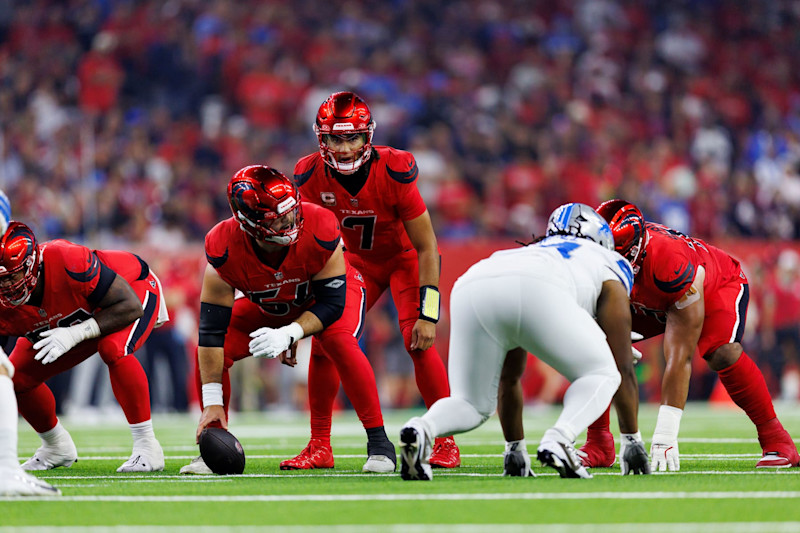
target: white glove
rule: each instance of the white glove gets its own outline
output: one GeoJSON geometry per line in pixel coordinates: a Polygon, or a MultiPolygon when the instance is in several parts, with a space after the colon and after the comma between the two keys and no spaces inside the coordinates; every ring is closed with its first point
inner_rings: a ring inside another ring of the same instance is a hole
{"type": "Polygon", "coordinates": [[[249,344],[249,351],[254,357],[271,359],[277,357],[291,346],[295,342],[304,337],[304,329],[297,322],[292,322],[291,324],[277,329],[265,327],[254,331],[250,334],[251,340],[249,344]]]}
{"type": "Polygon", "coordinates": [[[9,378],[13,378],[15,372],[15,368],[2,348],[0,346],[0,366],[6,369],[9,378]]]}
{"type": "Polygon", "coordinates": [[[642,352],[641,352],[637,349],[634,347],[632,347],[633,365],[634,365],[638,364],[641,360],[643,356],[642,352]]]}
{"type": "Polygon", "coordinates": [[[650,451],[652,471],[680,471],[680,466],[679,453],[677,436],[678,434],[682,410],[671,406],[663,405],[660,407],[656,427],[654,433],[650,451]]]}
{"type": "Polygon", "coordinates": [[[620,434],[620,446],[619,461],[622,475],[633,473],[634,475],[651,473],[650,464],[640,432],[633,434],[620,434]]]}
{"type": "Polygon", "coordinates": [[[95,318],[91,318],[83,322],[69,327],[60,327],[42,332],[41,339],[34,344],[33,348],[39,352],[33,358],[43,363],[41,364],[47,364],[55,361],[82,341],[100,336],[100,330],[95,318]]]}
{"type": "Polygon", "coordinates": [[[640,341],[644,339],[644,336],[638,332],[632,331],[631,334],[631,340],[632,342],[636,342],[640,341]]]}

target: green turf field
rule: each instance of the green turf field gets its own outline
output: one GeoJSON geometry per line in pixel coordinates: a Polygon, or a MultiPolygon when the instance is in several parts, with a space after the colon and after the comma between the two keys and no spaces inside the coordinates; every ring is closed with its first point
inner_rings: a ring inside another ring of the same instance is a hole
{"type": "MultiPolygon", "coordinates": [[[[463,467],[451,471],[435,470],[432,482],[403,482],[398,475],[361,474],[366,439],[352,411],[337,415],[333,424],[333,445],[337,467],[332,471],[280,472],[278,462],[299,452],[308,440],[307,416],[251,413],[235,415],[229,427],[246,449],[247,465],[244,476],[178,476],[178,469],[196,455],[194,416],[156,416],[155,429],[167,456],[165,472],[141,474],[118,474],[114,471],[130,454],[130,437],[121,415],[92,422],[66,418],[63,422],[78,446],[80,461],[71,467],[38,474],[63,490],[63,498],[52,500],[0,500],[0,529],[19,531],[221,531],[304,531],[318,528],[327,531],[525,531],[560,532],[678,531],[683,532],[800,531],[800,468],[769,473],[753,468],[760,453],[753,426],[741,411],[698,404],[688,405],[681,426],[681,473],[621,477],[617,468],[594,470],[594,480],[561,480],[554,471],[536,468],[537,478],[502,478],[503,439],[495,416],[478,430],[456,437],[462,452],[463,467]]],[[[539,437],[558,415],[557,408],[525,412],[529,447],[534,452],[539,437]]],[[[27,459],[39,444],[37,436],[23,421],[20,426],[20,456],[27,459]]],[[[783,423],[796,439],[800,434],[800,408],[777,408],[783,423]]],[[[400,426],[416,411],[385,414],[390,438],[396,442],[400,426]]],[[[648,444],[655,422],[656,406],[644,406],[640,417],[642,432],[648,444]]]]}

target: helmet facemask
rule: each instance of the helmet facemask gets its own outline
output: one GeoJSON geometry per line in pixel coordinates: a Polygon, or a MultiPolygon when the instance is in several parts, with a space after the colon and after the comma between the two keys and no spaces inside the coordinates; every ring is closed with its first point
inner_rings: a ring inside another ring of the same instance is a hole
{"type": "Polygon", "coordinates": [[[302,229],[303,219],[299,192],[292,182],[277,170],[261,165],[253,165],[242,169],[235,174],[228,186],[228,196],[231,209],[242,230],[257,240],[283,246],[289,246],[296,242],[302,229]]]}
{"type": "Polygon", "coordinates": [[[11,308],[27,303],[38,283],[40,259],[37,242],[32,230],[22,223],[12,222],[7,231],[0,242],[0,305],[11,308]]]}
{"type": "Polygon", "coordinates": [[[327,165],[341,174],[349,175],[354,173],[368,161],[372,152],[372,141],[375,125],[367,105],[357,94],[350,92],[340,92],[332,94],[320,107],[313,128],[318,139],[321,156],[327,165]],[[362,140],[361,146],[354,146],[358,139],[362,140]],[[339,161],[344,158],[348,161],[339,161]]]}
{"type": "Polygon", "coordinates": [[[644,218],[641,212],[635,205],[623,200],[617,200],[606,201],[598,207],[597,211],[608,221],[614,236],[615,250],[628,260],[631,264],[636,275],[644,258],[647,241],[647,232],[644,218]]]}

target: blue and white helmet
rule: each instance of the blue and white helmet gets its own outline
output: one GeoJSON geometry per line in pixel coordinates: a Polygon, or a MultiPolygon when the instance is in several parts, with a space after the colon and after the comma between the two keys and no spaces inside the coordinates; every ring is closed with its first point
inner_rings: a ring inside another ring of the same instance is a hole
{"type": "Polygon", "coordinates": [[[8,198],[4,192],[0,190],[0,235],[4,234],[8,227],[11,220],[11,209],[10,202],[8,198]]]}
{"type": "Polygon", "coordinates": [[[610,250],[614,250],[614,238],[610,227],[606,220],[602,217],[590,206],[580,203],[568,203],[557,208],[549,217],[546,232],[547,236],[556,235],[569,235],[581,238],[587,238],[610,250]]]}

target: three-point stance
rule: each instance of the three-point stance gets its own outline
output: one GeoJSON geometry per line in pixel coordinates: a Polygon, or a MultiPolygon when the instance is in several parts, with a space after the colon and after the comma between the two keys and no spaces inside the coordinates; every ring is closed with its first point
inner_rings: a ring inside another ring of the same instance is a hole
{"type": "MultiPolygon", "coordinates": [[[[597,210],[610,224],[614,235],[616,250],[630,260],[634,268],[635,279],[631,295],[633,329],[648,338],[664,333],[663,349],[666,365],[662,381],[662,401],[651,445],[652,469],[676,471],[680,469],[678,442],[679,425],[688,394],[692,358],[696,349],[715,372],[735,403],[745,411],[756,427],[763,455],[756,466],[760,468],[797,467],[800,460],[795,444],[776,416],[764,378],[757,366],[743,350],[741,343],[748,304],[748,281],[738,262],[722,250],[659,224],[645,221],[639,209],[628,201],[616,199],[603,203],[597,210]]],[[[580,449],[586,466],[612,466],[614,458],[614,442],[608,427],[607,412],[587,431],[587,443],[580,449]]]]}
{"type": "MultiPolygon", "coordinates": [[[[199,336],[198,365],[203,411],[197,430],[197,435],[210,424],[227,428],[227,412],[230,396],[229,368],[237,361],[250,355],[268,358],[280,357],[284,363],[294,366],[296,359],[285,352],[298,340],[312,334],[319,343],[320,352],[330,364],[338,391],[340,374],[344,388],[368,435],[368,458],[363,468],[370,472],[393,472],[396,464],[395,450],[385,433],[374,374],[357,341],[363,321],[365,291],[360,274],[346,263],[341,247],[338,222],[331,213],[312,204],[301,203],[299,193],[290,180],[269,166],[253,165],[239,170],[228,183],[228,199],[234,216],[217,224],[206,236],[205,246],[208,263],[202,285],[199,336]],[[244,295],[236,299],[236,289],[244,295]]],[[[328,417],[326,447],[306,448],[315,468],[333,468],[334,460],[330,448],[330,421],[328,417]]],[[[199,457],[181,469],[181,473],[210,474],[208,466],[199,457]]],[[[309,395],[315,394],[321,386],[311,374],[309,378],[309,395]]],[[[317,421],[312,413],[312,435],[317,421]]]]}
{"type": "Polygon", "coordinates": [[[505,437],[504,476],[532,476],[522,423],[522,391],[520,381],[528,352],[534,353],[572,382],[565,394],[563,410],[555,425],[544,433],[536,455],[542,464],[556,469],[562,477],[591,477],[580,461],[573,446],[576,437],[602,412],[617,392],[621,430],[628,435],[624,472],[649,473],[647,457],[637,426],[638,395],[631,348],[631,319],[628,296],[634,277],[629,262],[613,250],[613,237],[606,221],[585,204],[565,204],[550,214],[545,238],[526,247],[500,251],[471,267],[455,284],[451,296],[451,328],[449,370],[452,395],[436,402],[424,416],[411,419],[401,430],[401,476],[406,479],[430,480],[432,474],[428,461],[434,436],[468,431],[482,424],[497,409],[505,437]]]}
{"type": "Polygon", "coordinates": [[[98,353],[109,369],[113,392],[129,423],[133,439],[133,450],[129,459],[118,468],[117,472],[138,472],[164,470],[163,450],[155,437],[151,419],[148,380],[134,352],[141,347],[153,329],[168,319],[159,280],[142,259],[129,252],[90,249],[64,240],[53,240],[39,245],[32,229],[19,222],[12,222],[0,240],[0,334],[19,337],[9,359],[16,368],[13,380],[20,414],[27,420],[40,436],[43,445],[21,467],[26,470],[43,470],[72,465],[78,457],[76,448],[69,434],[58,421],[53,394],[44,382],[98,353]]]}

